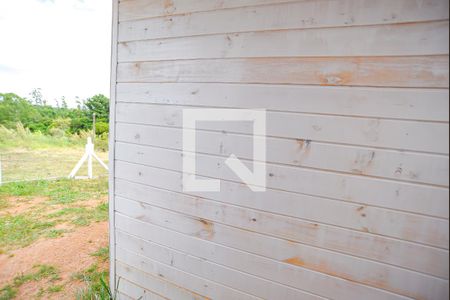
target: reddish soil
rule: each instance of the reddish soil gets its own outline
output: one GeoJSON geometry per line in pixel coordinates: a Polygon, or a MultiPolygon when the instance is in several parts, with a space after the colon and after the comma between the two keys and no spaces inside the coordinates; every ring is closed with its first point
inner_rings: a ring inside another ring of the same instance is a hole
{"type": "MultiPolygon", "coordinates": [[[[91,256],[90,254],[108,245],[108,225],[106,221],[101,223],[95,223],[87,227],[81,227],[74,230],[57,239],[42,239],[25,248],[20,249],[13,251],[13,255],[0,255],[0,287],[10,283],[17,276],[22,274],[28,274],[33,272],[33,266],[44,264],[54,266],[60,271],[61,279],[53,284],[65,286],[62,292],[51,295],[45,294],[44,299],[74,299],[77,290],[82,287],[82,283],[75,281],[71,278],[74,273],[84,271],[96,262],[96,258],[91,256]]],[[[30,282],[20,287],[16,299],[31,299],[38,293],[40,288],[46,288],[50,284],[44,280],[39,282],[30,282]]]]}

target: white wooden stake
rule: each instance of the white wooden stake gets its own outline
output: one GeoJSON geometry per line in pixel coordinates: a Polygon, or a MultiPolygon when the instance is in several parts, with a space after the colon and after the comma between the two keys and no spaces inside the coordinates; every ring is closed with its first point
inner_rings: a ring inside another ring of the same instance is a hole
{"type": "Polygon", "coordinates": [[[0,156],[0,187],[2,184],[2,161],[0,156]]]}
{"type": "Polygon", "coordinates": [[[94,149],[94,145],[92,142],[91,138],[88,138],[88,143],[86,146],[86,151],[88,154],[88,178],[91,179],[93,178],[93,165],[92,167],[93,161],[92,156],[94,149]]]}
{"type": "Polygon", "coordinates": [[[91,179],[93,178],[93,158],[95,158],[108,172],[108,168],[106,164],[95,154],[95,150],[94,145],[92,142],[92,138],[88,136],[87,141],[87,143],[85,147],[85,152],[83,156],[77,164],[69,175],[69,179],[76,178],[76,175],[84,163],[87,161],[88,167],[88,178],[91,179]]]}

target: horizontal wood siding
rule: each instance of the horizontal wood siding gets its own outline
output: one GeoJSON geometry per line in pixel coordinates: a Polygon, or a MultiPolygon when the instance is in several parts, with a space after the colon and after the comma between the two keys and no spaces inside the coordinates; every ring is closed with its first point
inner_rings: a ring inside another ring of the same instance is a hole
{"type": "Polygon", "coordinates": [[[113,67],[117,63],[117,73],[113,73],[113,115],[112,236],[113,270],[121,299],[181,300],[278,299],[374,299],[449,299],[449,2],[443,0],[122,0],[116,2],[118,17],[113,67]],[[221,180],[221,192],[183,192],[182,167],[183,155],[183,110],[189,108],[267,109],[267,192],[253,193],[224,162],[233,153],[251,170],[253,163],[253,145],[253,125],[249,122],[201,122],[197,124],[197,178],[221,180]]]}

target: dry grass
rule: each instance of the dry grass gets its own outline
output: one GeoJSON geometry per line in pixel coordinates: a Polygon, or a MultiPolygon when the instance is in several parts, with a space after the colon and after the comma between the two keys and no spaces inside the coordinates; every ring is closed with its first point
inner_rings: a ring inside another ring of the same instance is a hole
{"type": "MultiPolygon", "coordinates": [[[[5,153],[0,152],[0,156],[2,167],[3,182],[35,180],[54,178],[60,178],[67,177],[84,153],[84,148],[80,147],[64,148],[57,147],[41,150],[19,149],[10,149],[5,153]]],[[[106,176],[107,172],[94,159],[94,176],[106,176]]],[[[97,152],[97,155],[106,163],[108,163],[108,152],[97,152]]],[[[87,167],[85,163],[78,175],[87,176],[87,167]]]]}

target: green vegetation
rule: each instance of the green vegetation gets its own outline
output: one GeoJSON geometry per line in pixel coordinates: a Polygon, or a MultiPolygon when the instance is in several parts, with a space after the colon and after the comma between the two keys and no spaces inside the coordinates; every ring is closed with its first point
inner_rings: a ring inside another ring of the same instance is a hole
{"type": "Polygon", "coordinates": [[[104,247],[99,249],[91,255],[97,258],[97,262],[92,265],[87,269],[85,271],[73,274],[72,277],[73,279],[86,283],[86,288],[79,290],[76,296],[76,300],[90,300],[94,299],[103,300],[115,300],[118,296],[113,294],[108,284],[108,271],[105,265],[109,258],[109,247],[104,247]]]}
{"type": "Polygon", "coordinates": [[[17,289],[16,289],[10,285],[6,285],[6,286],[0,289],[0,300],[8,300],[12,299],[16,296],[17,292],[17,289]]]}
{"type": "Polygon", "coordinates": [[[59,223],[64,222],[69,222],[77,226],[86,226],[94,222],[108,221],[108,204],[104,203],[99,205],[93,209],[82,207],[70,207],[62,209],[55,213],[48,215],[48,218],[54,220],[59,223]]]}
{"type": "MultiPolygon", "coordinates": [[[[49,106],[43,98],[39,90],[35,90],[29,100],[13,94],[0,94],[0,157],[2,164],[3,185],[0,185],[0,253],[12,258],[20,252],[20,248],[25,247],[37,241],[45,243],[44,239],[57,239],[73,231],[77,231],[80,226],[88,226],[93,223],[106,221],[108,217],[108,206],[107,202],[108,186],[107,171],[94,162],[94,175],[102,177],[92,180],[44,180],[50,178],[66,178],[83,154],[86,138],[92,135],[92,120],[94,112],[96,117],[95,144],[98,156],[107,164],[109,100],[101,94],[79,103],[77,108],[69,108],[63,98],[56,107],[49,106]]],[[[63,291],[67,276],[51,266],[41,265],[35,267],[29,273],[10,278],[2,288],[0,284],[0,300],[8,300],[22,297],[24,293],[32,284],[35,288],[34,295],[25,295],[39,298],[56,297],[63,291]]],[[[79,279],[87,284],[86,289],[79,293],[80,299],[110,299],[107,278],[108,248],[102,248],[91,255],[97,258],[95,266],[81,273],[79,279]]],[[[87,167],[83,166],[78,175],[87,175],[87,167]]],[[[66,237],[62,242],[70,240],[66,237]]],[[[32,261],[29,268],[36,262],[32,261]]]]}
{"type": "Polygon", "coordinates": [[[44,197],[48,197],[50,204],[63,204],[92,199],[98,199],[108,195],[108,182],[107,178],[100,178],[95,180],[76,180],[78,181],[66,179],[51,181],[42,180],[33,182],[11,183],[0,186],[0,200],[9,197],[14,196],[23,198],[44,197]]]}
{"type": "Polygon", "coordinates": [[[0,211],[0,252],[7,252],[11,250],[29,245],[41,237],[56,238],[65,234],[66,230],[55,228],[60,224],[68,224],[74,226],[87,226],[94,222],[106,221],[108,217],[108,204],[101,199],[106,199],[108,183],[107,178],[100,178],[95,180],[83,181],[66,180],[52,181],[43,181],[6,184],[0,187],[0,201],[6,203],[0,211]],[[43,200],[23,212],[13,215],[5,212],[11,206],[30,201],[39,196],[43,200]],[[100,204],[84,206],[86,200],[97,200],[100,204]],[[6,200],[11,197],[16,197],[13,203],[6,200]]]}
{"type": "MultiPolygon", "coordinates": [[[[61,279],[59,272],[54,266],[44,265],[34,265],[35,272],[28,274],[22,274],[14,278],[13,283],[7,285],[0,289],[0,300],[7,300],[14,299],[17,293],[19,288],[26,283],[34,281],[37,282],[46,279],[51,282],[57,281],[61,279]]],[[[54,286],[53,289],[48,288],[48,291],[52,293],[56,292],[56,286],[54,286]]],[[[59,285],[60,290],[63,288],[59,285]]]]}
{"type": "Polygon", "coordinates": [[[68,108],[66,101],[62,99],[61,103],[55,107],[49,106],[38,89],[32,92],[31,99],[23,98],[11,93],[0,94],[0,125],[7,129],[14,129],[19,123],[32,132],[39,132],[44,135],[49,135],[59,137],[72,134],[78,134],[81,132],[91,130],[93,114],[95,113],[97,118],[100,134],[106,133],[104,125],[109,123],[109,99],[102,95],[96,95],[83,102],[79,102],[77,108],[68,108]]]}
{"type": "Polygon", "coordinates": [[[51,286],[46,290],[50,293],[57,293],[62,291],[64,287],[61,285],[53,285],[55,286],[51,286]]]}
{"type": "Polygon", "coordinates": [[[91,254],[92,256],[96,257],[103,262],[106,262],[109,258],[109,247],[103,247],[105,248],[101,248],[97,251],[91,254]]]}
{"type": "Polygon", "coordinates": [[[77,293],[76,298],[78,300],[107,299],[112,299],[110,290],[107,284],[108,278],[108,270],[100,270],[98,264],[94,264],[83,272],[74,274],[72,279],[78,280],[86,284],[86,288],[82,289],[77,293]]]}
{"type": "Polygon", "coordinates": [[[27,246],[38,238],[50,228],[54,227],[56,224],[53,222],[41,221],[39,217],[35,214],[27,215],[21,214],[19,215],[8,215],[0,217],[0,250],[11,248],[27,246]]]}

